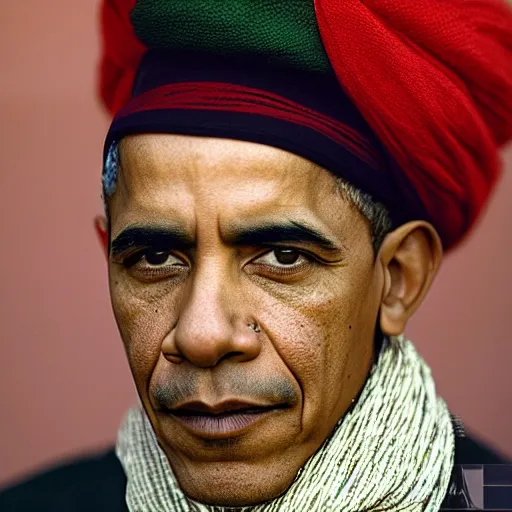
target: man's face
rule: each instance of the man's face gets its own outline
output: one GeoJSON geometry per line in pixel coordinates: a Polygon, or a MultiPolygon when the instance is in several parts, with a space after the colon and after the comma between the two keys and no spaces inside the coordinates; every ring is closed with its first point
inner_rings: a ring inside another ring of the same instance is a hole
{"type": "Polygon", "coordinates": [[[260,502],[279,495],[290,485],[300,467],[319,448],[362,387],[371,364],[374,332],[382,291],[382,279],[374,260],[368,223],[338,192],[335,180],[328,172],[300,157],[281,150],[247,142],[211,138],[165,135],[144,135],[125,138],[120,147],[121,170],[116,191],[110,202],[111,229],[110,286],[113,308],[139,394],[161,444],[184,492],[194,499],[213,504],[241,505],[260,502]]]}

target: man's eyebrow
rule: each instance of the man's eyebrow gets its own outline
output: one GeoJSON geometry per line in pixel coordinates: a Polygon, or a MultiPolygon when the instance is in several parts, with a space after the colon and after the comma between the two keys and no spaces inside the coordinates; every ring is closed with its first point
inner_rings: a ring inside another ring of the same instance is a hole
{"type": "Polygon", "coordinates": [[[282,243],[303,243],[316,245],[323,249],[331,251],[340,250],[342,246],[337,244],[315,228],[297,221],[287,221],[283,222],[269,222],[248,226],[238,226],[231,229],[227,235],[227,241],[234,245],[249,246],[268,245],[282,243]]]}
{"type": "Polygon", "coordinates": [[[133,226],[124,230],[112,241],[111,248],[111,253],[113,256],[125,253],[133,248],[142,247],[160,247],[171,248],[179,250],[186,250],[190,248],[194,245],[194,240],[181,228],[177,226],[167,227],[137,226],[133,226]]]}

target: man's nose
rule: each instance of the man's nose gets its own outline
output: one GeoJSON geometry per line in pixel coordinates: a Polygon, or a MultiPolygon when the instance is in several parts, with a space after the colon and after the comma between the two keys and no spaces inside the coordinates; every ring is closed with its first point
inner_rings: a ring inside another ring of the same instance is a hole
{"type": "Polygon", "coordinates": [[[204,368],[213,367],[228,358],[241,362],[248,361],[257,357],[261,350],[261,333],[254,318],[249,310],[248,302],[242,299],[240,291],[227,277],[210,271],[196,274],[189,293],[185,299],[174,331],[167,337],[162,346],[162,353],[169,361],[178,362],[186,360],[196,366],[204,368]]]}

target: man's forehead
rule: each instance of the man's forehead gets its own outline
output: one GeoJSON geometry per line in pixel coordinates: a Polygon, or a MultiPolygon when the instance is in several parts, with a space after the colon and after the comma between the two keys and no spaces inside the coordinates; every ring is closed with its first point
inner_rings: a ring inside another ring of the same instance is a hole
{"type": "Polygon", "coordinates": [[[118,188],[111,201],[113,237],[129,225],[175,223],[188,233],[195,234],[199,224],[213,223],[220,232],[230,232],[239,228],[272,223],[285,220],[313,226],[319,231],[329,233],[338,225],[347,207],[335,191],[335,179],[326,171],[303,158],[278,149],[258,144],[222,139],[169,135],[129,137],[120,145],[121,169],[118,188]]]}
{"type": "Polygon", "coordinates": [[[124,207],[139,205],[146,210],[171,205],[178,209],[224,200],[223,209],[250,208],[252,212],[270,206],[274,209],[294,207],[315,209],[336,193],[335,179],[325,170],[303,158],[283,150],[255,143],[225,139],[174,135],[141,135],[125,139],[120,146],[119,195],[124,196],[124,207]]]}
{"type": "Polygon", "coordinates": [[[251,179],[256,180],[265,177],[277,180],[288,178],[289,172],[293,172],[292,178],[300,174],[307,179],[317,179],[325,174],[332,179],[331,175],[314,163],[304,158],[279,148],[252,142],[224,138],[166,134],[142,134],[124,138],[120,144],[120,153],[122,170],[134,179],[151,173],[153,177],[161,174],[168,179],[178,179],[191,172],[204,171],[204,178],[209,176],[216,179],[228,178],[236,176],[247,178],[247,171],[251,172],[251,179]]]}

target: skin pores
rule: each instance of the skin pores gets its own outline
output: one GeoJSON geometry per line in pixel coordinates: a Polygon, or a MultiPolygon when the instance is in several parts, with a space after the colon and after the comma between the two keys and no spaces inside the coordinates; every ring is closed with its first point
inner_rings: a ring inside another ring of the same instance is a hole
{"type": "Polygon", "coordinates": [[[375,262],[367,220],[338,192],[334,178],[326,171],[300,157],[278,149],[242,141],[175,135],[136,135],[121,142],[119,182],[109,204],[111,239],[109,274],[113,308],[140,398],[183,491],[193,499],[212,504],[245,505],[268,500],[284,492],[307,459],[317,450],[356,397],[366,379],[372,361],[374,334],[383,287],[382,277],[375,262]]]}

